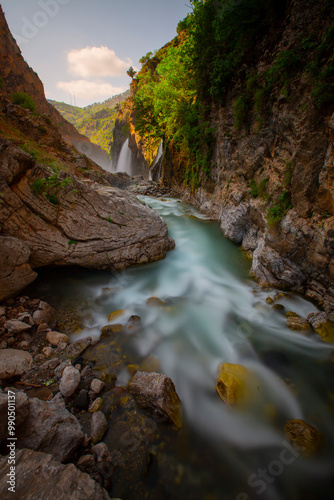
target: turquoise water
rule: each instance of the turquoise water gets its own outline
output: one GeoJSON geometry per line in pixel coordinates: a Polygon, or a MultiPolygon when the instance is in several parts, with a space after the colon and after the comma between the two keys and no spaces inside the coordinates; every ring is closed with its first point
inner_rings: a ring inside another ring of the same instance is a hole
{"type": "MultiPolygon", "coordinates": [[[[334,434],[332,393],[334,393],[332,356],[333,347],[324,343],[314,334],[308,337],[287,328],[284,313],[272,309],[264,300],[269,296],[274,297],[278,290],[261,288],[249,275],[250,263],[239,248],[223,237],[218,224],[209,220],[195,209],[179,200],[141,197],[143,201],[157,211],[165,220],[177,246],[164,260],[116,273],[79,270],[69,277],[64,270],[55,273],[50,291],[50,281],[41,277],[34,289],[47,298],[52,291],[51,302],[66,303],[71,297],[84,319],[85,327],[75,338],[90,336],[99,337],[101,328],[108,323],[108,315],[115,310],[125,309],[125,314],[114,323],[125,322],[130,315],[139,315],[142,320],[141,334],[130,337],[131,351],[137,364],[152,356],[159,365],[159,370],[172,378],[182,402],[186,426],[192,431],[193,453],[199,453],[196,437],[211,450],[217,469],[210,462],[208,474],[212,474],[214,496],[206,498],[224,498],[242,500],[254,498],[269,500],[282,499],[331,498],[331,472],[334,468],[333,446],[334,434]],[[242,364],[255,376],[256,391],[244,408],[229,408],[219,398],[215,389],[219,364],[226,362],[242,364]],[[325,437],[325,443],[318,457],[308,459],[294,455],[284,440],[284,423],[290,418],[300,418],[317,427],[325,437]],[[162,306],[148,307],[145,300],[153,296],[165,302],[162,306]],[[280,458],[285,449],[291,460],[283,464],[280,458]],[[220,483],[221,469],[231,471],[220,483]],[[260,479],[258,470],[272,471],[260,479]]],[[[278,303],[304,317],[318,308],[300,297],[289,294],[279,298],[278,303]]],[[[118,385],[126,384],[131,376],[123,370],[118,373],[118,385]]],[[[198,498],[192,490],[187,498],[198,498]]]]}

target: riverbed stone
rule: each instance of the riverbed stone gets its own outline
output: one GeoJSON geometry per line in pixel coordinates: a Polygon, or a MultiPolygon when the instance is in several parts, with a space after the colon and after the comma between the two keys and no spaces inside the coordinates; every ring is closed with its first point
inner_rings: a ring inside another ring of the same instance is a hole
{"type": "Polygon", "coordinates": [[[29,413],[24,425],[19,430],[17,434],[17,444],[19,448],[28,448],[34,450],[52,454],[60,462],[67,461],[82,442],[84,435],[80,425],[76,418],[64,408],[59,399],[54,398],[48,402],[40,400],[32,397],[29,401],[29,413]]]}
{"type": "Polygon", "coordinates": [[[46,340],[52,345],[57,347],[58,346],[62,343],[68,343],[70,339],[69,338],[66,334],[64,334],[54,331],[49,331],[46,336],[46,340]]]}
{"type": "Polygon", "coordinates": [[[92,380],[90,388],[91,388],[91,391],[97,395],[99,395],[103,389],[105,385],[105,383],[101,380],[95,378],[95,379],[92,380]]]}
{"type": "Polygon", "coordinates": [[[229,406],[241,403],[248,398],[249,381],[253,378],[253,374],[247,369],[241,365],[237,364],[224,363],[219,366],[219,375],[216,386],[216,389],[220,398],[229,406]]]}
{"type": "Polygon", "coordinates": [[[33,362],[31,354],[25,351],[12,349],[6,349],[0,351],[0,379],[9,379],[15,376],[18,376],[29,371],[33,362]]]}
{"type": "Polygon", "coordinates": [[[323,341],[330,343],[334,343],[334,321],[330,319],[330,318],[326,313],[322,312],[317,312],[319,313],[310,314],[307,319],[312,326],[315,332],[321,337],[323,341]]]}
{"type": "Polygon", "coordinates": [[[109,314],[108,319],[109,323],[110,322],[114,321],[125,315],[128,311],[125,309],[121,309],[119,310],[113,311],[113,312],[109,314]]]}
{"type": "Polygon", "coordinates": [[[85,337],[67,345],[65,353],[65,358],[73,360],[82,354],[89,346],[92,342],[92,338],[90,337],[85,337]]]}
{"type": "Polygon", "coordinates": [[[129,391],[134,397],[139,407],[156,416],[160,421],[164,421],[172,423],[178,428],[182,426],[182,411],[180,399],[176,392],[173,381],[165,375],[153,372],[137,372],[129,384],[129,391]]]}
{"type": "Polygon", "coordinates": [[[64,371],[66,367],[71,366],[71,362],[70,360],[66,360],[59,364],[56,369],[54,373],[57,378],[57,379],[61,379],[64,371]]]}
{"type": "Polygon", "coordinates": [[[94,400],[89,407],[89,411],[90,413],[94,413],[101,409],[103,404],[103,402],[102,398],[99,397],[94,400]]]}
{"type": "Polygon", "coordinates": [[[157,297],[154,296],[149,298],[146,301],[146,305],[150,307],[154,307],[163,306],[165,305],[165,302],[161,299],[157,297]]]}
{"type": "Polygon", "coordinates": [[[311,330],[310,323],[306,320],[300,317],[294,316],[289,316],[287,319],[287,325],[291,330],[309,332],[310,334],[311,330]]]}
{"type": "Polygon", "coordinates": [[[24,322],[15,319],[13,320],[9,320],[5,322],[4,327],[10,334],[15,335],[27,331],[31,329],[30,325],[24,322]]]}
{"type": "Polygon", "coordinates": [[[93,444],[95,444],[99,443],[102,439],[108,428],[108,423],[104,414],[102,411],[98,411],[94,413],[93,414],[91,422],[91,440],[93,444]]]}
{"type": "MultiPolygon", "coordinates": [[[[63,465],[50,454],[24,449],[16,451],[16,486],[15,493],[11,494],[10,498],[17,499],[38,500],[36,499],[51,500],[112,500],[104,488],[103,488],[88,475],[80,471],[72,464],[63,465]]],[[[7,477],[8,469],[7,456],[0,458],[0,497],[4,499],[9,498],[8,491],[7,477]]]]}
{"type": "Polygon", "coordinates": [[[306,455],[312,455],[318,451],[321,446],[323,439],[321,434],[316,428],[304,421],[300,419],[290,419],[285,425],[284,429],[288,440],[297,450],[306,455]]]}
{"type": "Polygon", "coordinates": [[[72,366],[69,366],[64,369],[60,383],[59,388],[62,395],[67,398],[73,395],[79,385],[81,379],[80,372],[72,366]]]}

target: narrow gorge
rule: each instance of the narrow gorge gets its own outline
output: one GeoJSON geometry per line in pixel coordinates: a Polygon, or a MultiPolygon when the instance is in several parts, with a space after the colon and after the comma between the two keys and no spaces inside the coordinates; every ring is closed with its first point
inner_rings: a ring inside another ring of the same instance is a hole
{"type": "MultiPolygon", "coordinates": [[[[121,59],[107,45],[112,36],[104,23],[115,12],[113,31],[120,25],[129,38],[118,37],[124,51],[158,34],[145,32],[145,19],[157,23],[153,13],[164,7],[132,4],[94,5],[95,27],[92,6],[82,1],[79,23],[76,1],[40,0],[38,10],[20,18],[30,24],[49,16],[35,37],[38,43],[57,26],[58,51],[68,43],[67,62],[71,81],[48,89],[25,60],[7,24],[4,10],[14,14],[9,3],[0,11],[0,497],[6,500],[101,500],[331,500],[333,496],[334,438],[334,188],[334,9],[331,0],[191,0],[171,42],[139,58],[140,70],[130,57],[121,59]],[[61,101],[59,88],[71,88],[70,104],[61,101]],[[131,81],[129,91],[115,83],[124,73],[131,81]],[[132,16],[139,18],[133,31],[132,16]]],[[[159,19],[159,32],[171,21],[166,14],[159,19]]],[[[34,37],[22,51],[33,53],[34,37]]],[[[171,0],[171,11],[181,2],[171,0]]]]}

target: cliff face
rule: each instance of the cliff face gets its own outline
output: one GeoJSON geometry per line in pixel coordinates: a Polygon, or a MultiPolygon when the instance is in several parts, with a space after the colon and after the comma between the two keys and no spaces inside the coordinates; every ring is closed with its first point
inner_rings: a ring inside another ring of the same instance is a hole
{"type": "MultiPolygon", "coordinates": [[[[253,259],[252,272],[261,283],[292,289],[316,301],[328,311],[334,310],[334,192],[333,187],[334,165],[334,123],[333,104],[314,105],[316,93],[310,84],[310,70],[300,71],[305,59],[308,65],[326,54],[326,40],[332,36],[330,8],[329,2],[293,0],[289,2],[281,24],[268,32],[253,48],[252,60],[235,75],[222,104],[213,103],[206,95],[206,103],[211,107],[210,124],[215,130],[210,173],[200,175],[198,186],[193,190],[185,183],[185,170],[180,153],[170,140],[164,155],[161,182],[185,199],[220,221],[224,235],[244,248],[253,259]],[[270,93],[265,93],[261,85],[257,91],[251,87],[266,79],[262,75],[275,81],[270,93]],[[296,47],[302,47],[301,57],[296,47]]],[[[329,87],[331,83],[323,83],[329,87]]]]}
{"type": "Polygon", "coordinates": [[[81,153],[85,154],[94,161],[105,168],[110,166],[110,161],[107,153],[98,146],[91,143],[89,139],[78,132],[75,127],[62,117],[58,111],[46,100],[44,92],[44,87],[36,72],[26,63],[9,29],[1,7],[0,5],[0,75],[2,79],[3,85],[2,91],[8,96],[15,92],[24,92],[32,97],[36,105],[38,113],[49,115],[53,122],[59,129],[63,138],[73,144],[81,153]]]}

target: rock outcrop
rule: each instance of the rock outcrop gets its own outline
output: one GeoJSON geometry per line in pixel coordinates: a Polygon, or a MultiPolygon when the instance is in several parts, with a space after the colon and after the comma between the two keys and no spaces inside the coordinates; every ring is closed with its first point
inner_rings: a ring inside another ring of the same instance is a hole
{"type": "Polygon", "coordinates": [[[2,499],[10,498],[17,500],[24,498],[27,500],[34,500],[38,499],[49,500],[110,500],[108,493],[88,475],[79,471],[73,464],[64,465],[54,459],[53,455],[24,449],[16,452],[16,465],[15,493],[8,492],[8,477],[9,469],[7,456],[0,458],[0,495],[2,499]]]}
{"type": "Polygon", "coordinates": [[[119,269],[130,265],[148,262],[164,257],[167,251],[173,247],[173,242],[167,235],[167,228],[161,217],[138,201],[136,197],[116,188],[81,181],[76,177],[65,172],[56,173],[36,163],[31,155],[23,151],[9,141],[0,141],[0,188],[2,195],[2,202],[0,210],[0,219],[2,230],[1,240],[5,242],[10,238],[7,246],[13,247],[13,252],[23,252],[22,263],[8,260],[0,264],[0,275],[4,277],[4,283],[0,282],[1,300],[7,297],[9,293],[6,287],[9,277],[24,267],[26,274],[12,281],[11,294],[17,292],[37,275],[31,269],[49,265],[80,265],[85,267],[103,269],[119,269]]]}

